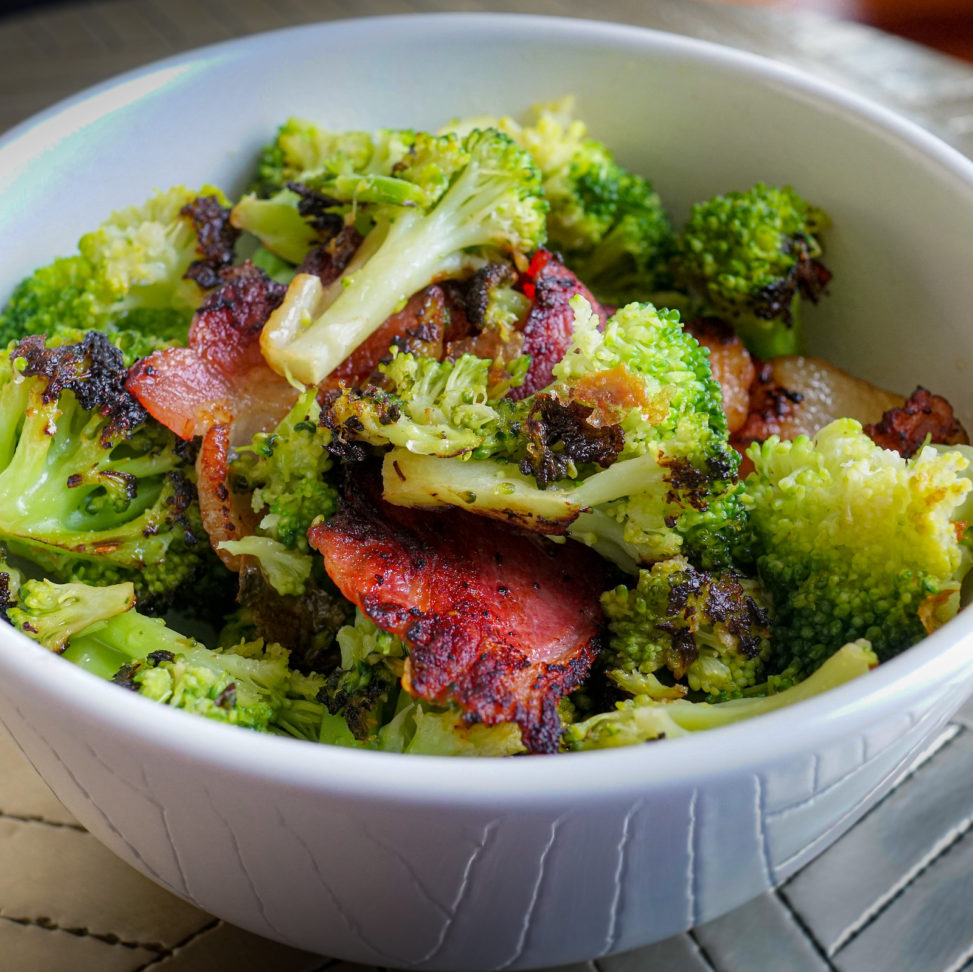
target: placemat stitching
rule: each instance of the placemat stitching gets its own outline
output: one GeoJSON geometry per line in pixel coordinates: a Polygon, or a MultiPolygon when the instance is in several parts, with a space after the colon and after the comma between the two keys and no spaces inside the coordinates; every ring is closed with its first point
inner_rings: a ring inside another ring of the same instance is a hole
{"type": "Polygon", "coordinates": [[[134,950],[142,949],[158,953],[163,951],[167,948],[161,943],[147,943],[124,940],[115,934],[94,932],[86,928],[62,926],[45,917],[31,918],[0,914],[0,919],[26,927],[34,927],[49,931],[63,932],[79,938],[92,938],[109,945],[115,945],[134,950]]]}
{"type": "Polygon", "coordinates": [[[719,972],[718,967],[707,950],[700,941],[697,936],[695,929],[689,929],[686,933],[695,946],[701,959],[712,972],[719,972]]]}
{"type": "Polygon", "coordinates": [[[132,970],[132,972],[141,972],[171,957],[178,951],[185,948],[196,939],[220,926],[223,922],[219,919],[214,919],[196,930],[179,942],[169,947],[162,947],[158,954],[147,962],[132,970]]]}
{"type": "Polygon", "coordinates": [[[71,829],[83,833],[89,833],[82,825],[76,823],[62,822],[49,820],[41,816],[27,815],[20,815],[7,812],[0,810],[0,819],[8,819],[24,823],[34,823],[51,827],[71,829]]]}
{"type": "Polygon", "coordinates": [[[825,948],[818,940],[800,913],[792,904],[781,886],[774,889],[773,893],[795,922],[811,946],[830,972],[838,972],[837,968],[832,961],[825,948]]]}
{"type": "Polygon", "coordinates": [[[856,928],[845,938],[841,940],[839,946],[834,953],[836,955],[846,948],[880,917],[896,901],[904,894],[919,877],[940,861],[962,842],[965,837],[973,830],[973,816],[967,818],[957,830],[956,835],[942,848],[911,875],[907,883],[897,890],[885,900],[872,912],[867,913],[860,926],[856,928]]]}

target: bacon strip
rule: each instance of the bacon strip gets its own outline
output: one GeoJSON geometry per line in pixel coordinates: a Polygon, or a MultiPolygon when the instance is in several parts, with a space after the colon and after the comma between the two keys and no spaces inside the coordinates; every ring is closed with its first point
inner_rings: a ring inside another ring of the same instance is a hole
{"type": "Polygon", "coordinates": [[[450,318],[444,291],[440,286],[432,285],[413,296],[402,310],[393,315],[349,355],[321,384],[321,390],[326,392],[343,384],[359,385],[370,377],[393,345],[406,352],[439,359],[443,352],[443,337],[450,318]]]}
{"type": "Polygon", "coordinates": [[[234,441],[249,441],[254,432],[274,426],[293,404],[297,393],[264,363],[257,341],[264,322],[282,300],[286,289],[248,262],[221,272],[222,284],[205,299],[193,319],[186,348],[161,349],[131,367],[125,386],[156,419],[185,440],[205,433],[213,424],[234,422],[234,441]]]}
{"type": "Polygon", "coordinates": [[[218,547],[224,540],[236,540],[252,534],[257,520],[245,498],[231,493],[227,481],[229,460],[230,426],[220,423],[213,426],[205,433],[197,460],[197,488],[202,522],[213,549],[228,569],[238,573],[243,565],[243,558],[218,547]]]}
{"type": "Polygon", "coordinates": [[[538,251],[532,259],[523,291],[534,301],[522,329],[524,341],[522,353],[531,355],[531,363],[524,382],[508,394],[511,399],[520,400],[549,385],[553,379],[553,368],[562,358],[570,345],[574,327],[574,312],[567,302],[578,293],[587,300],[604,325],[608,317],[607,312],[573,273],[546,251],[538,251]]]}
{"type": "Polygon", "coordinates": [[[558,545],[464,513],[433,514],[372,502],[367,490],[358,489],[343,499],[336,514],[326,523],[311,527],[308,542],[323,554],[326,570],[341,592],[381,628],[402,638],[411,648],[404,685],[413,694],[439,704],[458,703],[469,721],[490,724],[512,721],[520,726],[525,747],[532,753],[557,752],[560,734],[557,701],[583,682],[599,649],[602,618],[599,596],[607,583],[602,560],[588,549],[573,543],[558,545]]]}

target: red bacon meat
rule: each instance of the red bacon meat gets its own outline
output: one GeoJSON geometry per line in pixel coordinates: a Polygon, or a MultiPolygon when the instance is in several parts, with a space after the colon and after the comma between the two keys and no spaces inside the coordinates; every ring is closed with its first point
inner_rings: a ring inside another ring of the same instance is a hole
{"type": "Polygon", "coordinates": [[[569,304],[571,298],[579,294],[587,300],[604,325],[607,320],[607,312],[574,274],[548,252],[541,249],[534,254],[522,286],[525,295],[532,299],[533,303],[522,329],[524,341],[522,352],[531,356],[531,362],[524,382],[508,394],[511,399],[520,400],[549,385],[553,379],[552,369],[562,358],[570,345],[574,324],[574,313],[569,304]]]}
{"type": "Polygon", "coordinates": [[[189,332],[188,347],[159,350],[132,366],[125,387],[159,421],[185,440],[204,433],[215,424],[234,422],[234,441],[248,441],[254,432],[277,424],[296,399],[296,391],[264,363],[259,347],[259,335],[265,321],[282,300],[286,289],[248,262],[223,271],[221,285],[206,297],[195,315],[189,332]]]}
{"type": "Polygon", "coordinates": [[[307,539],[323,556],[327,572],[343,594],[379,626],[403,639],[411,649],[404,683],[412,694],[439,704],[458,703],[470,721],[491,724],[512,721],[520,726],[525,747],[532,753],[556,753],[559,741],[558,700],[583,682],[599,650],[602,619],[599,596],[607,583],[601,558],[574,542],[558,545],[461,512],[437,514],[396,507],[372,500],[369,491],[359,489],[344,498],[332,519],[311,528],[307,539]]]}

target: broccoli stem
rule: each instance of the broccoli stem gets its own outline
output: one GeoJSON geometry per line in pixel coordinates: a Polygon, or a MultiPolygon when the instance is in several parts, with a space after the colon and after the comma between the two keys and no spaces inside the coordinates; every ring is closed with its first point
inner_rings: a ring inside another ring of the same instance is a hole
{"type": "Polygon", "coordinates": [[[685,700],[663,703],[675,722],[688,731],[697,731],[726,725],[783,708],[805,700],[862,675],[879,664],[868,640],[860,639],[844,646],[828,659],[814,672],[802,681],[779,693],[757,698],[742,698],[714,704],[689,702],[685,700]]]}

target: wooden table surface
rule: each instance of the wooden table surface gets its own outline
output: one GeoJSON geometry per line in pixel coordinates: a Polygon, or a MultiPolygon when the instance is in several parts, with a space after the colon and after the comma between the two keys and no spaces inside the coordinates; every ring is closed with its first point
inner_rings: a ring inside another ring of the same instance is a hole
{"type": "MultiPolygon", "coordinates": [[[[348,16],[445,10],[518,11],[614,20],[691,35],[763,53],[861,92],[913,118],[973,157],[973,68],[871,29],[777,7],[698,3],[693,0],[560,0],[512,3],[387,0],[107,0],[45,8],[0,19],[0,131],[67,95],[122,70],[196,46],[277,27],[348,16]]],[[[776,890],[722,918],[645,949],[573,968],[590,972],[630,972],[655,969],[671,972],[824,972],[957,972],[973,970],[973,713],[970,703],[890,792],[835,845],[776,890]]],[[[289,949],[250,935],[177,900],[117,860],[71,818],[9,741],[0,734],[0,972],[156,972],[363,970],[342,962],[289,949]]]]}

